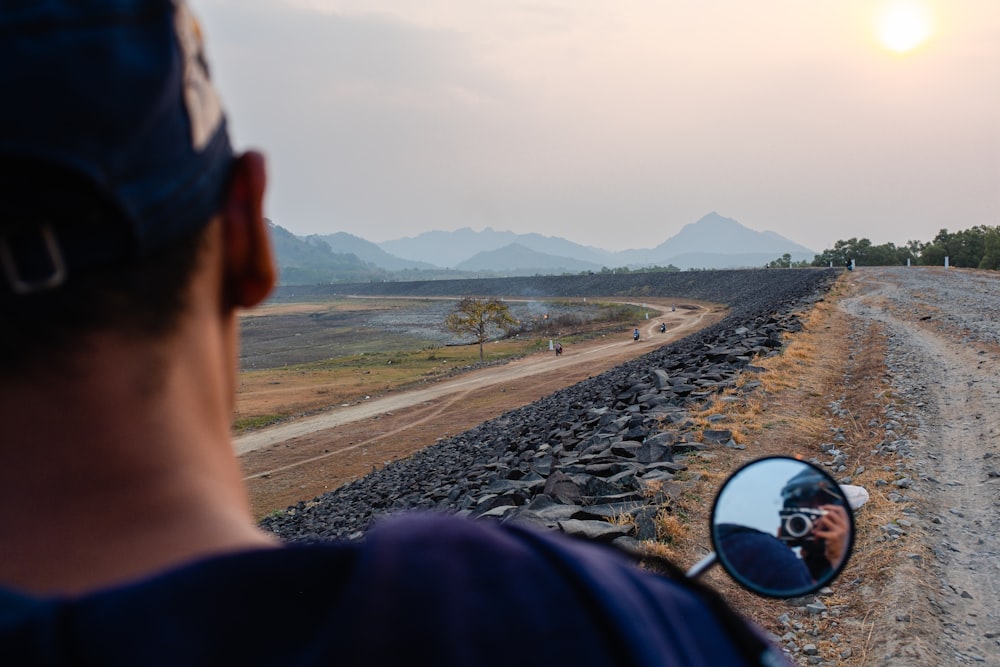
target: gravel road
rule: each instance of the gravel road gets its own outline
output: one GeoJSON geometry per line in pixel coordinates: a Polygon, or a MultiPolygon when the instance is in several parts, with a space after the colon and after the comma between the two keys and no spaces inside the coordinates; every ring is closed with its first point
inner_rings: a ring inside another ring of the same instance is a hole
{"type": "Polygon", "coordinates": [[[861,268],[850,277],[856,294],[842,303],[852,316],[882,325],[890,343],[887,359],[893,390],[916,427],[913,436],[898,449],[895,498],[916,508],[909,526],[904,527],[922,540],[923,550],[899,555],[904,562],[888,592],[888,611],[880,623],[887,641],[879,643],[873,664],[917,666],[964,664],[1000,665],[1000,535],[994,526],[1000,507],[1000,389],[997,370],[1000,357],[1000,278],[995,273],[927,268],[861,268]]]}

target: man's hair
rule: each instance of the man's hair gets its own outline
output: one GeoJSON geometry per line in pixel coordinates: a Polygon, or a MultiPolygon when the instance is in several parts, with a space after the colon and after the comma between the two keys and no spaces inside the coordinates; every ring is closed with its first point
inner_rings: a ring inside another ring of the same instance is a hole
{"type": "MultiPolygon", "coordinates": [[[[0,274],[0,281],[7,282],[0,289],[0,378],[20,377],[40,368],[52,368],[70,363],[89,334],[110,329],[131,336],[162,338],[174,330],[185,304],[185,296],[206,236],[203,229],[142,258],[129,253],[105,263],[69,271],[61,285],[24,294],[15,294],[9,277],[0,274]]],[[[38,236],[40,224],[53,229],[56,240],[82,226],[91,231],[100,245],[129,247],[128,230],[119,211],[102,198],[96,189],[69,171],[37,163],[0,161],[0,197],[4,210],[0,210],[0,240],[10,248],[9,238],[38,236]]]]}

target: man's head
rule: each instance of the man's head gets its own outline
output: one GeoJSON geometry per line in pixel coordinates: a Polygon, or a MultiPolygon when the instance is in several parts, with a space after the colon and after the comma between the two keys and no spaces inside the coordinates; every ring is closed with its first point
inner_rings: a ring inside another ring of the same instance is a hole
{"type": "Polygon", "coordinates": [[[15,0],[0,5],[0,202],[0,521],[17,543],[0,561],[0,583],[36,593],[79,593],[139,577],[200,556],[274,544],[256,528],[229,437],[236,384],[237,308],[255,305],[266,296],[275,279],[268,232],[263,216],[264,164],[259,153],[232,154],[219,100],[208,78],[198,27],[180,0],[15,0]]]}
{"type": "MultiPolygon", "coordinates": [[[[184,302],[184,289],[200,254],[201,238],[210,222],[234,206],[259,215],[263,178],[260,161],[233,156],[219,99],[210,81],[199,28],[183,2],[168,0],[38,0],[0,9],[0,60],[13,65],[0,69],[0,86],[6,98],[0,109],[0,304],[5,314],[0,326],[0,373],[14,372],[62,348],[81,333],[112,327],[140,334],[161,335],[169,331],[184,302]],[[260,193],[246,191],[259,185],[260,193]]],[[[245,299],[235,295],[235,306],[245,299]]]]}
{"type": "Polygon", "coordinates": [[[781,495],[784,507],[817,507],[821,505],[842,502],[842,496],[836,484],[832,479],[813,468],[809,467],[790,478],[781,491],[781,495]]]}

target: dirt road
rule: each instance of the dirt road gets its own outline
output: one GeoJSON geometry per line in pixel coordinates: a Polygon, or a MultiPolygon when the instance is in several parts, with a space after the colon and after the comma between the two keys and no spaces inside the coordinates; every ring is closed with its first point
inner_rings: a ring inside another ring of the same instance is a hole
{"type": "Polygon", "coordinates": [[[864,269],[850,277],[855,295],[842,302],[846,311],[856,317],[881,323],[889,339],[888,365],[893,388],[920,426],[901,452],[900,502],[913,503],[912,521],[897,527],[916,536],[922,548],[899,554],[893,582],[882,595],[883,617],[876,625],[882,638],[872,664],[909,666],[967,664],[1000,665],[1000,533],[996,528],[1000,497],[1000,385],[998,378],[1000,324],[993,319],[1000,310],[1000,279],[993,273],[937,269],[864,269]]]}
{"type": "Polygon", "coordinates": [[[303,500],[307,500],[441,439],[460,432],[514,408],[519,407],[689,334],[722,318],[722,309],[692,305],[671,312],[672,301],[648,300],[643,303],[665,311],[661,318],[644,322],[638,343],[625,332],[614,339],[607,337],[568,346],[558,358],[554,352],[539,353],[501,366],[474,371],[418,389],[389,394],[240,436],[234,441],[250,492],[254,513],[259,517],[303,500]],[[666,334],[658,331],[660,321],[667,323],[666,334]]]}

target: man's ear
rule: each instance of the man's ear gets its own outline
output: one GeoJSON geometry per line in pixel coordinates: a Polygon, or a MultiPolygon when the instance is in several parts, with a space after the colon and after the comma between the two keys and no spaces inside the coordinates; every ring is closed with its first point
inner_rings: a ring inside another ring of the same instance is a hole
{"type": "Polygon", "coordinates": [[[266,186],[266,170],[263,156],[256,152],[247,152],[236,158],[223,212],[223,234],[225,258],[226,302],[235,307],[252,307],[265,299],[275,284],[276,272],[269,233],[263,217],[263,199],[266,186]]]}

